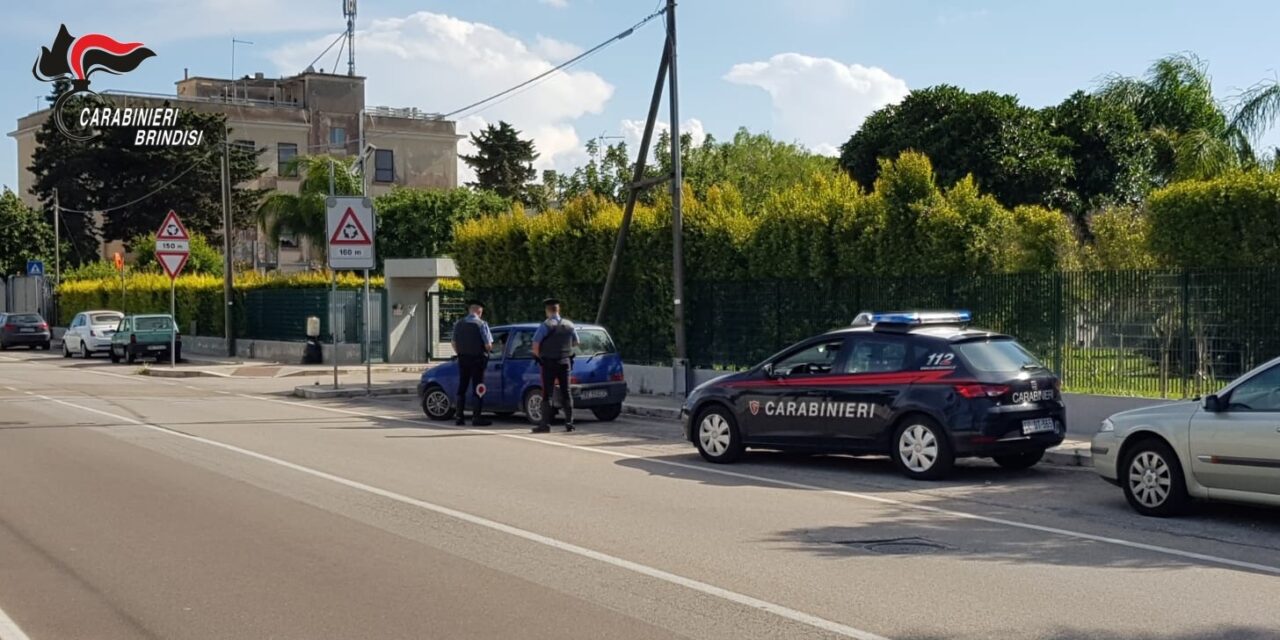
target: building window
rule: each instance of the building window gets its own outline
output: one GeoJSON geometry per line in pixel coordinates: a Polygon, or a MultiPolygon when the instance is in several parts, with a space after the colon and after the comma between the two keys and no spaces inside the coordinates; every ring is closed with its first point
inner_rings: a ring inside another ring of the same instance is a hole
{"type": "Polygon", "coordinates": [[[330,130],[329,143],[330,141],[330,147],[336,149],[341,148],[345,148],[347,139],[345,128],[341,127],[332,127],[330,130]]]}
{"type": "Polygon", "coordinates": [[[298,177],[298,167],[293,162],[297,155],[297,144],[293,143],[279,143],[277,146],[278,166],[277,172],[280,177],[298,177]]]}
{"type": "Polygon", "coordinates": [[[389,149],[376,149],[374,158],[375,162],[375,171],[374,182],[390,183],[395,181],[394,156],[393,151],[389,149]]]}

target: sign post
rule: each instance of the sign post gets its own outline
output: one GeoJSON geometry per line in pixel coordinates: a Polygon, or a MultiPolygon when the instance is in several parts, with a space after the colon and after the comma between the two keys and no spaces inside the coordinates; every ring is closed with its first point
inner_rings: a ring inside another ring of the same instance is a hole
{"type": "Polygon", "coordinates": [[[157,260],[171,279],[171,318],[174,324],[171,334],[171,342],[169,351],[172,367],[176,367],[176,339],[178,328],[176,313],[176,279],[189,259],[190,251],[190,236],[174,211],[170,209],[156,234],[156,244],[155,253],[157,260]]]}
{"type": "Polygon", "coordinates": [[[115,252],[113,258],[114,266],[120,274],[121,282],[121,292],[122,296],[121,303],[121,312],[127,314],[125,279],[125,264],[121,252],[115,252]]]}
{"type": "MultiPolygon", "coordinates": [[[[375,267],[374,241],[375,223],[372,199],[362,196],[329,196],[326,201],[326,211],[329,267],[334,270],[364,270],[364,353],[366,368],[366,389],[371,391],[371,355],[370,351],[371,321],[369,271],[375,267]]],[[[336,367],[337,353],[335,337],[334,361],[336,367]]]]}

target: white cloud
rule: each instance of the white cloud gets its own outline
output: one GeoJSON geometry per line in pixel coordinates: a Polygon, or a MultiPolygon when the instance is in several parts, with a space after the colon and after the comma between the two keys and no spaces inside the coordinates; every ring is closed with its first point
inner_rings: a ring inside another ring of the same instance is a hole
{"type": "Polygon", "coordinates": [[[857,64],[847,64],[828,58],[817,58],[795,53],[783,53],[771,57],[768,61],[737,64],[730,69],[724,79],[737,84],[759,87],[769,93],[773,107],[777,134],[784,139],[794,139],[820,154],[835,155],[837,146],[846,140],[874,110],[903,99],[909,91],[906,82],[877,67],[867,67],[857,64]]]}
{"type": "Polygon", "coordinates": [[[563,9],[568,7],[568,0],[539,0],[540,3],[559,9],[563,9]]]}
{"type": "MultiPolygon", "coordinates": [[[[622,133],[629,152],[634,153],[639,147],[644,129],[645,121],[626,119],[621,122],[622,133]]],[[[698,147],[705,141],[706,135],[704,125],[699,119],[691,118],[684,121],[681,127],[681,133],[691,135],[693,146],[698,147]]],[[[659,119],[655,124],[654,138],[651,144],[655,144],[660,133],[669,130],[669,123],[659,119]]]]}
{"type": "MultiPolygon", "coordinates": [[[[141,41],[150,45],[200,37],[226,38],[228,56],[231,34],[241,36],[258,33],[278,33],[310,31],[332,27],[343,22],[339,4],[335,2],[324,11],[316,11],[314,0],[190,0],[183,2],[168,0],[131,0],[126,8],[117,5],[105,10],[101,1],[69,0],[58,3],[58,14],[92,19],[78,27],[69,23],[68,28],[74,36],[91,30],[109,35],[123,41],[141,41]]],[[[57,31],[58,21],[39,25],[24,25],[49,32],[47,38],[51,40],[57,31]]],[[[228,64],[219,59],[216,68],[224,75],[228,64]]],[[[164,56],[164,47],[157,47],[157,54],[164,56]]],[[[14,25],[5,25],[4,30],[10,30],[14,25]]]]}
{"type": "Polygon", "coordinates": [[[534,52],[550,61],[558,64],[581,54],[585,50],[580,46],[544,36],[539,33],[533,47],[534,52]]]}
{"type": "MultiPolygon", "coordinates": [[[[426,111],[446,113],[497,93],[555,67],[554,54],[569,51],[574,45],[541,37],[533,46],[492,26],[428,12],[418,12],[406,17],[374,21],[357,33],[358,73],[365,75],[368,105],[415,106],[426,111]]],[[[612,85],[590,71],[558,72],[530,88],[518,92],[477,113],[459,115],[458,134],[466,135],[504,119],[533,140],[540,155],[535,168],[570,169],[585,156],[573,122],[584,115],[600,113],[615,91],[612,85]]],[[[300,72],[334,37],[328,36],[280,47],[269,55],[282,75],[300,72]]],[[[459,183],[473,179],[468,166],[459,162],[459,183]]],[[[459,146],[460,154],[473,151],[465,140],[459,146]]]]}

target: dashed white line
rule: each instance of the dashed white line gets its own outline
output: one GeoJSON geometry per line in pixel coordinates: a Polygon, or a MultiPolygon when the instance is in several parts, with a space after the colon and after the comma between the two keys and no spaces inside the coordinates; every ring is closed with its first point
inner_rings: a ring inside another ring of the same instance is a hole
{"type": "Polygon", "coordinates": [[[20,627],[7,615],[3,609],[0,609],[0,640],[30,640],[20,627]]]}
{"type": "MultiPolygon", "coordinates": [[[[842,636],[862,640],[887,640],[881,636],[778,604],[577,545],[452,508],[432,503],[240,447],[185,433],[156,424],[146,422],[47,396],[26,392],[37,397],[66,406],[94,413],[243,455],[338,484],[433,512],[633,572],[820,629],[842,636]]],[[[25,636],[15,636],[14,640],[25,640],[25,636]]],[[[1,635],[0,640],[11,640],[1,635]]]]}

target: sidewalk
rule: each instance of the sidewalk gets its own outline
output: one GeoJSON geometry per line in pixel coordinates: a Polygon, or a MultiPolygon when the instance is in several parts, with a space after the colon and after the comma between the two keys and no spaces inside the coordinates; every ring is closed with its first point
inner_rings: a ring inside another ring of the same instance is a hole
{"type": "MultiPolygon", "coordinates": [[[[648,395],[629,395],[624,404],[624,414],[672,420],[678,420],[680,416],[680,400],[670,396],[648,395]]],[[[1092,465],[1089,441],[1068,436],[1062,444],[1046,451],[1044,461],[1054,464],[1086,467],[1092,465]]]]}

